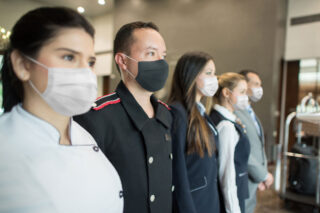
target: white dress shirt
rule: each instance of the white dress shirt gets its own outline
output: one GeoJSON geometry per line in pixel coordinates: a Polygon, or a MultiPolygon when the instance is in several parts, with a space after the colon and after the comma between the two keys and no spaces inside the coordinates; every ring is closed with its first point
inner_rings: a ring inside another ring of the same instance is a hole
{"type": "Polygon", "coordinates": [[[241,212],[237,195],[236,177],[236,173],[234,161],[234,156],[235,148],[239,140],[239,134],[236,129],[233,123],[229,121],[235,122],[236,116],[226,108],[220,105],[216,104],[213,108],[216,110],[226,118],[230,120],[230,121],[224,120],[219,123],[216,128],[217,128],[219,135],[219,147],[218,151],[219,155],[219,180],[223,195],[226,209],[226,213],[241,213],[241,212]]]}
{"type": "Polygon", "coordinates": [[[0,116],[0,212],[13,213],[121,213],[123,210],[122,188],[119,176],[110,162],[98,148],[95,141],[90,134],[75,122],[71,120],[69,128],[69,133],[72,145],[60,145],[59,140],[60,136],[58,131],[50,124],[24,110],[21,105],[16,105],[11,111],[0,116]]]}

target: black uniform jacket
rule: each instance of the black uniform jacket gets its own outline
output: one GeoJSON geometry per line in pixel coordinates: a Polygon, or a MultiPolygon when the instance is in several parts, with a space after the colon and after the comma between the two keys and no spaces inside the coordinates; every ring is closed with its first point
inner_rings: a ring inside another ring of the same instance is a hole
{"type": "Polygon", "coordinates": [[[117,170],[122,182],[124,201],[124,213],[172,213],[172,170],[171,133],[172,118],[167,105],[151,96],[151,101],[155,111],[155,117],[150,119],[126,87],[123,82],[120,82],[115,93],[110,94],[97,99],[95,106],[86,114],[75,117],[74,120],[76,121],[92,134],[101,149],[117,170]]]}
{"type": "MultiPolygon", "coordinates": [[[[218,179],[218,165],[216,153],[215,153],[210,157],[207,152],[202,159],[198,153],[188,154],[186,152],[187,142],[186,142],[188,119],[186,109],[179,103],[175,103],[170,105],[173,118],[172,141],[173,139],[173,152],[174,156],[173,163],[173,182],[175,186],[174,197],[174,212],[183,213],[220,213],[220,193],[218,179]]],[[[215,143],[218,144],[218,134],[214,135],[215,143]]],[[[210,120],[208,120],[212,125],[214,127],[210,120]]]]}

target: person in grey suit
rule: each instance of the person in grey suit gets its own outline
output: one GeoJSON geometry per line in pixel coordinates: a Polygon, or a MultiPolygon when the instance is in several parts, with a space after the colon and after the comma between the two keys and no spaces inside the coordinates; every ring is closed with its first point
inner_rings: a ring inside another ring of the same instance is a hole
{"type": "Polygon", "coordinates": [[[262,83],[258,73],[252,70],[244,70],[238,73],[241,74],[246,78],[248,85],[247,95],[250,97],[250,104],[248,108],[244,110],[238,110],[234,112],[245,126],[251,147],[251,151],[249,157],[248,165],[249,183],[249,198],[245,201],[245,205],[246,213],[253,213],[256,205],[256,193],[257,189],[262,191],[271,186],[273,182],[273,178],[272,174],[268,172],[267,165],[267,160],[265,152],[264,143],[264,135],[263,128],[258,118],[255,114],[251,106],[251,103],[259,101],[262,97],[263,94],[262,83]]]}

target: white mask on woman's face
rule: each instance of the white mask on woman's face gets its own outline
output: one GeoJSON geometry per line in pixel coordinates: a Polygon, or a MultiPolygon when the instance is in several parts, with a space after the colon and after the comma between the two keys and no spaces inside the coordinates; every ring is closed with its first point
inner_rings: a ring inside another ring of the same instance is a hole
{"type": "MultiPolygon", "coordinates": [[[[236,100],[237,100],[235,104],[233,104],[230,100],[230,102],[235,110],[244,110],[248,108],[249,106],[249,99],[247,95],[238,95],[237,97],[236,95],[236,100]]],[[[228,90],[233,94],[233,93],[229,88],[228,90]]]]}
{"type": "Polygon", "coordinates": [[[211,97],[215,94],[218,89],[219,85],[218,86],[218,81],[216,76],[211,77],[201,78],[201,79],[203,83],[203,87],[201,88],[198,87],[198,88],[204,96],[211,97]]]}
{"type": "Polygon", "coordinates": [[[26,56],[26,58],[48,70],[48,78],[47,87],[43,93],[38,90],[32,82],[33,81],[29,80],[30,85],[54,111],[60,114],[67,116],[72,116],[82,114],[88,111],[91,107],[95,100],[97,96],[97,80],[96,75],[92,72],[90,68],[54,68],[48,67],[39,62],[32,58],[26,56]]]}
{"type": "Polygon", "coordinates": [[[249,104],[249,100],[247,95],[241,95],[237,96],[237,101],[235,105],[234,103],[234,108],[240,110],[244,110],[248,108],[249,104]]]}

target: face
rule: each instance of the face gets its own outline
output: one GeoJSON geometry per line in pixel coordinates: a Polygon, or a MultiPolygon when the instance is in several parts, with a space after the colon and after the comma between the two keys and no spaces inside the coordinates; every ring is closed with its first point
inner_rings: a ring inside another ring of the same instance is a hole
{"type": "MultiPolygon", "coordinates": [[[[53,38],[45,45],[41,48],[36,59],[38,61],[48,67],[63,68],[89,68],[94,69],[95,60],[94,47],[94,43],[92,37],[88,33],[81,29],[73,28],[68,29],[63,29],[53,38]]],[[[26,66],[29,72],[29,79],[23,79],[28,80],[30,79],[40,92],[44,92],[47,86],[48,73],[47,69],[30,61],[26,59],[26,66]]]]}
{"type": "Polygon", "coordinates": [[[247,92],[248,96],[252,96],[252,90],[250,89],[255,88],[257,88],[262,86],[262,84],[261,80],[257,74],[253,73],[249,73],[248,72],[247,77],[249,81],[247,82],[248,84],[248,88],[247,92]]]}
{"type": "MultiPolygon", "coordinates": [[[[130,54],[129,56],[134,59],[138,61],[154,61],[164,59],[166,56],[166,48],[165,43],[160,33],[152,29],[138,29],[133,32],[133,37],[134,41],[132,45],[131,44],[130,54]]],[[[127,58],[128,57],[123,56],[123,59],[125,63],[126,67],[134,76],[135,78],[138,74],[138,64],[137,62],[127,58]]]]}
{"type": "MultiPolygon", "coordinates": [[[[196,84],[197,88],[203,88],[204,85],[203,80],[205,78],[212,77],[216,76],[216,70],[214,62],[211,60],[209,60],[203,69],[199,74],[197,77],[196,82],[196,84]]],[[[203,95],[199,89],[197,89],[197,94],[198,92],[202,97],[203,95]]]]}
{"type": "Polygon", "coordinates": [[[233,89],[231,94],[230,95],[230,99],[232,104],[236,104],[237,102],[237,98],[238,96],[247,95],[246,93],[247,91],[247,82],[244,80],[240,80],[235,88],[233,89]]]}

